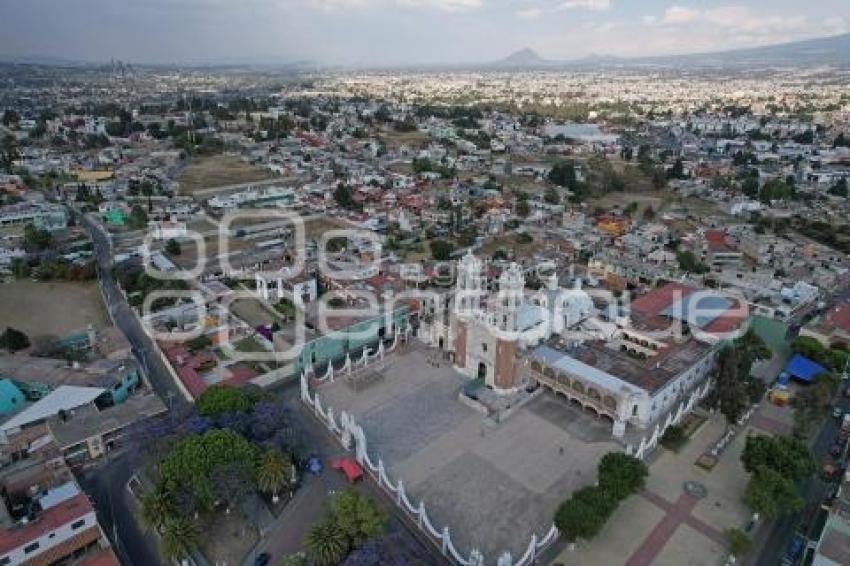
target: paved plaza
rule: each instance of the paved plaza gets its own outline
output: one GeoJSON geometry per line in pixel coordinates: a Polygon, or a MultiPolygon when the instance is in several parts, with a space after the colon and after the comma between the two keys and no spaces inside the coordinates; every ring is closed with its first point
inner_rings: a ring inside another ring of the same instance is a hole
{"type": "Polygon", "coordinates": [[[525,550],[533,532],[542,537],[550,527],[556,507],[576,489],[595,482],[595,468],[602,455],[619,448],[610,439],[610,422],[600,420],[549,394],[536,398],[497,426],[481,413],[461,403],[457,398],[465,379],[435,352],[417,344],[406,352],[388,357],[383,370],[384,378],[359,392],[342,378],[318,389],[324,405],[350,412],[365,429],[370,456],[382,458],[391,478],[403,480],[411,501],[424,500],[431,520],[437,528],[448,525],[458,550],[466,555],[473,546],[481,549],[491,563],[506,549],[517,559],[525,550]]]}
{"type": "Polygon", "coordinates": [[[665,565],[674,566],[721,566],[728,555],[724,533],[728,528],[743,528],[751,518],[751,513],[741,500],[748,478],[740,461],[747,434],[775,434],[787,431],[792,420],[790,409],[763,403],[745,428],[735,437],[712,470],[708,471],[694,465],[699,455],[708,450],[723,435],[726,425],[722,415],[713,415],[678,453],[661,449],[650,465],[650,473],[645,490],[625,501],[594,540],[579,542],[573,550],[565,550],[556,558],[556,563],[573,565],[624,564],[628,566],[665,565]],[[685,482],[696,482],[705,489],[705,497],[696,497],[684,491],[685,482]]]}

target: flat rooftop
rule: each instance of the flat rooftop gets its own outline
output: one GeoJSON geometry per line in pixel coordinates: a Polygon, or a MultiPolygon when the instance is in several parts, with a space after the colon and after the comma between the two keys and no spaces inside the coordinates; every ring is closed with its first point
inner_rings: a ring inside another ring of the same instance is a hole
{"type": "Polygon", "coordinates": [[[143,395],[135,395],[130,397],[123,403],[100,410],[93,404],[83,406],[69,412],[64,420],[55,415],[48,420],[48,426],[57,444],[62,448],[76,444],[94,436],[123,428],[136,421],[157,415],[166,411],[165,405],[156,394],[150,393],[143,395]]]}
{"type": "Polygon", "coordinates": [[[34,382],[48,384],[53,386],[66,385],[93,387],[106,387],[115,382],[115,372],[128,371],[137,367],[136,362],[131,358],[115,360],[111,359],[104,359],[85,365],[77,367],[71,366],[64,360],[35,357],[18,354],[0,355],[0,376],[22,382],[34,382]]]}
{"type": "Polygon", "coordinates": [[[643,360],[635,358],[617,349],[613,342],[607,342],[600,340],[587,341],[576,345],[559,346],[557,340],[552,340],[535,348],[530,355],[532,359],[536,359],[550,366],[582,375],[591,380],[601,381],[600,385],[610,389],[615,388],[616,384],[604,382],[605,376],[586,371],[588,367],[652,393],[662,388],[671,380],[683,372],[708,353],[712,346],[690,339],[683,343],[674,345],[659,351],[656,355],[643,360]]]}

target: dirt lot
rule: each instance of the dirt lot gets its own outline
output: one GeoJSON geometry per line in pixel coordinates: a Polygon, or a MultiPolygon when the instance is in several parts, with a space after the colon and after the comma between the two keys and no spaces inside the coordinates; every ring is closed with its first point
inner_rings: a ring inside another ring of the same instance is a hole
{"type": "Polygon", "coordinates": [[[379,136],[389,147],[398,147],[402,145],[417,147],[427,145],[430,139],[430,138],[427,134],[417,131],[412,132],[391,132],[383,133],[379,136]]]}
{"type": "Polygon", "coordinates": [[[497,250],[501,249],[507,252],[513,251],[514,258],[526,257],[530,257],[541,250],[546,243],[536,238],[529,242],[522,242],[517,234],[509,234],[487,239],[481,249],[481,253],[487,256],[492,256],[497,250]]]}
{"type": "Polygon", "coordinates": [[[57,282],[35,282],[28,280],[18,280],[0,285],[0,327],[12,326],[31,336],[47,334],[62,336],[76,330],[85,329],[90,322],[97,328],[106,325],[108,321],[97,283],[57,282]]]}
{"type": "Polygon", "coordinates": [[[587,200],[588,204],[592,209],[598,207],[606,209],[619,208],[624,208],[632,203],[636,203],[638,207],[636,214],[639,218],[645,209],[651,206],[657,213],[671,203],[672,199],[670,193],[660,192],[647,192],[643,193],[623,192],[613,192],[598,198],[587,200]]]}
{"type": "Polygon", "coordinates": [[[271,173],[232,156],[212,156],[193,159],[178,175],[177,180],[180,184],[180,193],[185,194],[190,194],[202,189],[213,187],[264,180],[272,177],[271,173]]]}
{"type": "Polygon", "coordinates": [[[329,218],[315,218],[305,222],[305,236],[309,238],[316,238],[320,236],[324,233],[331,230],[349,229],[353,228],[350,225],[342,221],[329,218]]]}

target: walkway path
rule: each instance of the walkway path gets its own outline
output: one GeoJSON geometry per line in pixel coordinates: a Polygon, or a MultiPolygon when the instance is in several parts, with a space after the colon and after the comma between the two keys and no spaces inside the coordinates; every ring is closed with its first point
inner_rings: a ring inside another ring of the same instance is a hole
{"type": "Polygon", "coordinates": [[[682,493],[676,502],[672,503],[647,489],[640,493],[642,497],[663,510],[666,514],[645,539],[639,548],[628,559],[625,566],[643,566],[651,564],[674,534],[677,528],[682,524],[686,524],[705,536],[721,545],[725,545],[725,537],[721,532],[691,514],[699,499],[687,493],[682,493]]]}

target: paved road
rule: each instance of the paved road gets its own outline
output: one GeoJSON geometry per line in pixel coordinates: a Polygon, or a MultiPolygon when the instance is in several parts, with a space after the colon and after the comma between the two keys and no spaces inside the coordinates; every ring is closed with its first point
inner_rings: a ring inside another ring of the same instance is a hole
{"type": "MultiPolygon", "coordinates": [[[[820,474],[804,481],[801,486],[801,491],[805,504],[802,511],[785,517],[776,521],[770,531],[760,556],[753,562],[758,566],[775,566],[779,564],[785,553],[788,544],[798,530],[802,532],[810,532],[811,527],[821,503],[827,495],[830,484],[822,480],[820,474]]],[[[818,433],[812,448],[819,469],[828,456],[828,451],[839,430],[839,422],[830,416],[818,433]]],[[[839,404],[845,412],[850,410],[850,403],[847,399],[841,398],[839,404]]],[[[816,537],[821,533],[812,533],[811,536],[816,537]]]]}
{"type": "Polygon", "coordinates": [[[144,566],[160,564],[157,548],[157,543],[152,534],[141,530],[134,517],[131,496],[126,486],[134,471],[125,458],[120,456],[109,461],[91,468],[80,474],[78,478],[84,490],[93,500],[99,520],[124,566],[144,566]]]}
{"type": "Polygon", "coordinates": [[[113,255],[110,236],[99,222],[91,217],[81,215],[82,221],[92,238],[97,262],[97,275],[104,299],[111,318],[129,341],[137,358],[144,369],[150,383],[153,388],[170,409],[188,402],[174,381],[170,372],[155,349],[155,345],[127,303],[112,275],[113,255]]]}

